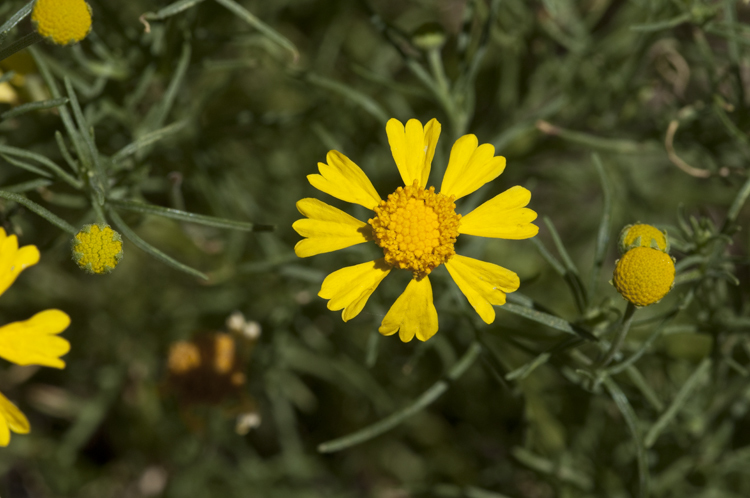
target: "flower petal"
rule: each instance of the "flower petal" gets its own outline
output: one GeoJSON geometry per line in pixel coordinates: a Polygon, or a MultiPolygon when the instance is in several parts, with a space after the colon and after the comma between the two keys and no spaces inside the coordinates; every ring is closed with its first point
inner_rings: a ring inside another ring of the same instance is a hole
{"type": "Polygon", "coordinates": [[[59,310],[51,309],[36,314],[26,321],[16,322],[0,327],[0,357],[20,365],[41,365],[58,368],[64,368],[65,364],[59,357],[67,353],[70,349],[70,345],[67,340],[56,335],[66,329],[70,323],[69,315],[59,310]]]}
{"type": "Polygon", "coordinates": [[[441,124],[435,119],[430,120],[423,129],[421,122],[413,118],[407,122],[406,127],[399,121],[391,118],[386,125],[386,131],[393,156],[404,184],[409,187],[416,179],[422,188],[426,187],[435,150],[441,130],[441,124]]]}
{"type": "Polygon", "coordinates": [[[345,248],[371,240],[371,226],[351,216],[339,209],[314,198],[305,198],[297,202],[297,209],[308,218],[296,221],[292,226],[297,233],[306,238],[298,242],[295,247],[295,252],[298,257],[308,257],[345,248]]]}
{"type": "Polygon", "coordinates": [[[515,186],[487,201],[460,219],[459,233],[487,237],[519,240],[534,237],[538,232],[538,227],[531,223],[537,216],[536,212],[525,207],[530,200],[531,194],[526,188],[515,186]]]}
{"type": "Polygon", "coordinates": [[[495,149],[493,145],[489,144],[478,145],[477,136],[470,134],[458,139],[452,147],[448,166],[444,176],[440,192],[448,196],[453,195],[458,199],[471,193],[498,177],[505,170],[506,160],[501,156],[494,157],[495,149]]]}
{"type": "Polygon", "coordinates": [[[4,229],[0,227],[0,295],[11,286],[22,270],[39,262],[39,251],[35,246],[29,245],[18,248],[18,241],[16,235],[7,236],[4,229]]]}
{"type": "Polygon", "coordinates": [[[404,342],[410,342],[415,335],[420,341],[426,341],[438,331],[438,317],[434,305],[431,285],[428,278],[424,276],[422,280],[412,279],[405,290],[388,311],[379,328],[380,333],[387,336],[392,335],[399,331],[399,337],[404,342]]]}
{"type": "Polygon", "coordinates": [[[0,446],[7,446],[10,440],[10,430],[20,434],[26,434],[30,432],[30,424],[24,414],[0,392],[0,446]]]}
{"type": "Polygon", "coordinates": [[[486,323],[493,323],[495,318],[495,311],[492,305],[503,305],[506,301],[506,293],[516,291],[520,284],[520,280],[514,272],[494,264],[459,255],[453,255],[445,264],[448,271],[460,289],[467,298],[474,309],[486,323]]]}
{"type": "Polygon", "coordinates": [[[322,285],[318,296],[329,300],[327,307],[334,312],[343,308],[342,319],[346,322],[355,317],[361,312],[370,296],[391,270],[390,266],[386,264],[383,257],[377,260],[353,266],[346,267],[336,271],[327,276],[322,285]]]}
{"type": "Polygon", "coordinates": [[[312,174],[307,177],[312,186],[339,199],[364,206],[368,209],[374,209],[382,200],[369,179],[362,169],[343,154],[332,150],[326,156],[327,163],[318,163],[320,174],[312,174]]]}

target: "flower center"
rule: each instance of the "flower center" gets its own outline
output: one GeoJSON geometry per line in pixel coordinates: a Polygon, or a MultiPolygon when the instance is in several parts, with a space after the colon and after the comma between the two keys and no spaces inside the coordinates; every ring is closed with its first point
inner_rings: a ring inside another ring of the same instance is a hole
{"type": "Polygon", "coordinates": [[[454,246],[458,233],[461,215],[455,212],[455,198],[436,193],[433,186],[427,190],[421,189],[416,181],[410,186],[400,187],[375,209],[377,216],[367,221],[372,227],[375,241],[384,251],[386,263],[395,267],[411,270],[416,278],[421,278],[446,261],[455,254],[454,246]]]}

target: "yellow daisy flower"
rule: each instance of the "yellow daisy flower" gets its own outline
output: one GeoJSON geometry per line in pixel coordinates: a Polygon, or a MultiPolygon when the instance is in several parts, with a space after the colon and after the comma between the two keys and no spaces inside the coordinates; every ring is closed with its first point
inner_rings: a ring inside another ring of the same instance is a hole
{"type": "Polygon", "coordinates": [[[383,200],[361,168],[338,151],[329,151],[325,163],[318,163],[320,174],[309,175],[308,179],[314,187],[336,198],[361,205],[374,211],[375,216],[365,223],[317,199],[305,198],[297,202],[297,208],[306,218],[295,222],[292,227],[304,238],[295,245],[296,256],[307,257],[344,248],[368,241],[375,241],[384,251],[384,258],[334,271],[324,281],[318,296],[328,300],[329,310],[343,310],[342,317],[345,322],[358,315],[380,282],[395,268],[411,270],[413,278],[382,320],[379,332],[384,335],[399,333],[400,340],[407,342],[414,338],[425,341],[438,331],[438,320],[428,276],[434,268],[443,264],[477,313],[487,324],[495,320],[494,305],[504,305],[507,293],[518,290],[521,281],[514,272],[494,264],[455,254],[454,245],[459,234],[508,239],[525,239],[537,235],[538,227],[531,223],[538,215],[527,207],[531,194],[526,188],[516,186],[494,197],[463,217],[455,212],[455,201],[475,191],[501,174],[507,164],[504,157],[495,157],[495,148],[490,144],[479,145],[477,137],[471,134],[459,138],[453,146],[439,193],[432,187],[426,188],[441,125],[434,118],[424,126],[416,119],[409,120],[405,126],[396,119],[390,119],[386,127],[389,144],[404,185],[383,200]]]}
{"type": "MultiPolygon", "coordinates": [[[[70,343],[57,335],[68,327],[70,320],[67,314],[59,310],[51,309],[36,314],[28,320],[8,324],[0,327],[0,357],[20,365],[40,365],[64,369],[65,363],[59,358],[70,350],[70,343]]],[[[0,296],[10,287],[21,271],[39,262],[39,250],[32,245],[19,248],[16,235],[7,236],[5,230],[0,227],[0,296]]],[[[10,431],[22,434],[28,433],[30,429],[29,422],[22,412],[4,396],[0,393],[0,446],[7,446],[10,440],[10,431]]]]}

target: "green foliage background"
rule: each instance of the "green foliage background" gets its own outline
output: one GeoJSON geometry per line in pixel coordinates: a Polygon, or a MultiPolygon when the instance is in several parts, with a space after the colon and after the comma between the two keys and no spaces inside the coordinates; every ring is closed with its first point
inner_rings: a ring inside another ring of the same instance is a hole
{"type": "MultiPolygon", "coordinates": [[[[27,77],[55,108],[2,116],[0,123],[0,191],[0,222],[24,244],[38,245],[43,259],[0,298],[1,324],[53,307],[70,313],[72,324],[63,335],[73,344],[63,371],[5,365],[0,387],[32,420],[31,435],[15,435],[0,455],[2,497],[240,497],[629,497],[749,497],[750,409],[747,273],[746,197],[750,118],[750,9],[744,1],[622,0],[252,1],[211,0],[91,2],[94,30],[79,46],[59,47],[43,42],[32,48],[37,67],[27,77]],[[373,244],[299,261],[293,253],[297,199],[316,196],[366,220],[368,214],[315,191],[306,180],[330,149],[340,150],[362,167],[383,196],[400,183],[383,131],[388,118],[438,120],[444,125],[430,184],[438,184],[454,139],[470,132],[508,158],[506,173],[458,206],[462,213],[515,184],[530,188],[541,231],[533,241],[459,240],[459,252],[516,270],[523,284],[489,327],[479,320],[443,268],[433,278],[441,331],[425,344],[378,336],[377,325],[406,282],[404,275],[392,276],[377,290],[360,316],[346,324],[316,295],[326,274],[378,255],[373,244]],[[237,398],[218,405],[187,405],[168,387],[165,365],[170,344],[203,331],[224,330],[227,317],[237,309],[264,330],[243,368],[249,380],[243,389],[263,421],[246,435],[236,434],[237,398]],[[617,255],[614,241],[621,226],[641,220],[669,230],[678,264],[677,286],[660,304],[641,310],[613,365],[598,368],[595,361],[609,349],[626,304],[608,283],[617,255]],[[86,275],[70,260],[70,234],[33,211],[39,205],[76,229],[102,213],[113,226],[127,224],[148,246],[145,252],[126,238],[123,261],[110,276],[86,275]],[[276,226],[274,231],[240,231],[132,211],[134,201],[230,220],[276,226]],[[93,180],[79,185],[55,139],[58,131],[78,166],[94,171],[93,180]],[[158,260],[152,247],[207,276],[206,281],[158,260]],[[360,444],[318,445],[354,433],[366,440],[360,444]],[[92,137],[96,152],[75,153],[74,141],[92,137]],[[370,424],[391,421],[392,429],[375,437],[370,424]],[[67,181],[38,158],[47,157],[70,175],[67,181]],[[444,36],[443,48],[419,48],[444,36]],[[75,95],[84,113],[75,117],[75,95]]],[[[6,46],[32,29],[28,18],[7,33],[6,46]]],[[[0,5],[3,23],[27,2],[7,0],[0,5]]],[[[33,99],[29,84],[15,89],[26,103],[33,99]]]]}

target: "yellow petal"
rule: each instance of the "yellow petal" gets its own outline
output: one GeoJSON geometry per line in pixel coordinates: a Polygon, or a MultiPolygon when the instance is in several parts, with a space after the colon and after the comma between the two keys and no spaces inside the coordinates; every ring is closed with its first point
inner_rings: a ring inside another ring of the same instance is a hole
{"type": "Polygon", "coordinates": [[[19,249],[16,235],[7,236],[5,230],[0,227],[0,294],[2,294],[15,280],[22,270],[39,262],[39,250],[33,245],[24,246],[19,249]]]}
{"type": "Polygon", "coordinates": [[[326,156],[327,163],[318,163],[320,174],[307,175],[308,180],[314,187],[339,199],[364,206],[368,209],[374,209],[382,200],[369,179],[362,169],[343,154],[337,151],[330,151],[326,156]]]}
{"type": "Polygon", "coordinates": [[[526,188],[515,186],[484,203],[460,219],[459,233],[487,237],[510,239],[518,240],[533,237],[538,233],[538,227],[531,223],[537,216],[536,212],[525,207],[530,200],[531,194],[526,188]]]}
{"type": "Polygon", "coordinates": [[[482,319],[488,324],[494,322],[495,312],[493,305],[503,305],[506,301],[506,293],[516,291],[520,284],[520,280],[514,272],[494,264],[454,254],[445,264],[448,271],[460,289],[467,298],[472,306],[482,319]]]}
{"type": "Polygon", "coordinates": [[[298,242],[295,247],[295,252],[298,257],[307,257],[348,247],[368,241],[371,235],[371,229],[369,225],[349,215],[343,211],[314,198],[305,198],[297,202],[297,207],[301,214],[308,218],[296,221],[292,226],[297,233],[306,238],[298,242]]]}
{"type": "Polygon", "coordinates": [[[506,160],[503,156],[494,157],[495,149],[493,145],[489,144],[478,145],[477,136],[470,134],[458,139],[452,147],[448,166],[444,176],[440,192],[448,196],[453,195],[458,199],[471,193],[498,177],[505,170],[506,160]]]}
{"type": "Polygon", "coordinates": [[[0,446],[8,446],[10,439],[10,431],[22,434],[26,434],[30,432],[30,425],[25,415],[11,402],[0,392],[0,446]]]}
{"type": "Polygon", "coordinates": [[[436,119],[432,119],[423,127],[418,120],[412,119],[407,122],[406,127],[399,121],[391,118],[386,125],[386,131],[394,160],[405,185],[410,187],[416,179],[422,188],[426,187],[435,150],[441,130],[441,125],[436,119]]]}
{"type": "Polygon", "coordinates": [[[405,290],[388,311],[379,328],[380,333],[387,336],[395,334],[398,330],[400,339],[404,342],[410,342],[415,335],[420,341],[426,341],[438,331],[438,317],[434,305],[431,285],[428,278],[424,276],[422,280],[412,279],[405,290]]]}
{"type": "Polygon", "coordinates": [[[64,368],[65,364],[59,357],[67,353],[70,349],[70,345],[67,340],[56,335],[66,329],[70,323],[69,315],[59,310],[51,309],[36,314],[26,321],[16,322],[0,327],[0,357],[20,365],[40,365],[58,368],[64,368]]]}
{"type": "Polygon", "coordinates": [[[370,296],[382,280],[387,276],[391,269],[385,262],[384,258],[353,266],[343,268],[327,276],[322,285],[318,296],[329,300],[327,305],[328,309],[335,311],[343,309],[342,318],[345,322],[355,317],[361,312],[370,296]]]}

